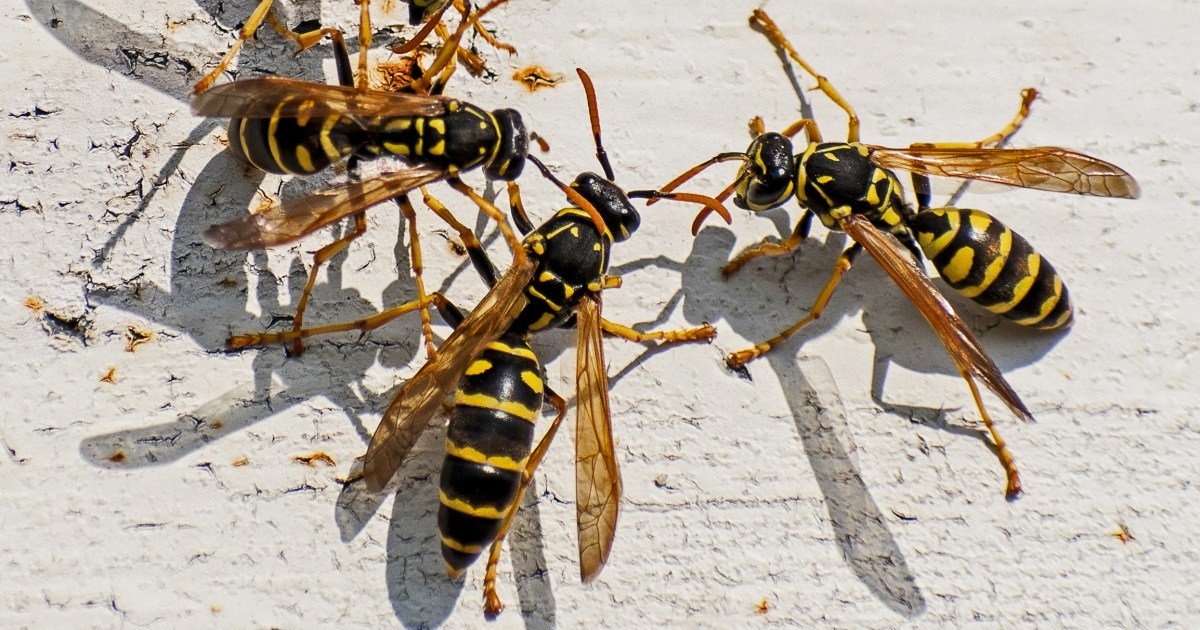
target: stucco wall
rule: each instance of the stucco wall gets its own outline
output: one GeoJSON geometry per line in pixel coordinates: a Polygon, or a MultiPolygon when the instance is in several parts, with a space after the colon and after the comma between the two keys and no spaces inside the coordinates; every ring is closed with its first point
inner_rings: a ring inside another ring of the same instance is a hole
{"type": "MultiPolygon", "coordinates": [[[[797,256],[755,262],[725,283],[716,270],[729,254],[792,227],[796,206],[687,235],[693,209],[664,203],[645,211],[642,231],[613,254],[626,285],[605,295],[606,315],[626,323],[718,326],[717,343],[658,352],[616,341],[607,342],[614,426],[626,493],[614,556],[595,585],[579,585],[574,528],[574,477],[569,434],[553,448],[519,517],[501,566],[500,587],[509,609],[490,627],[798,626],[803,627],[1190,627],[1200,620],[1197,381],[1200,295],[1193,280],[1200,139],[1200,3],[1192,1],[805,3],[776,1],[765,6],[796,45],[860,112],[864,141],[885,145],[983,138],[1009,119],[1026,85],[1043,92],[1015,146],[1061,145],[1113,161],[1137,176],[1145,193],[1136,203],[972,185],[960,205],[991,211],[1030,239],[1067,279],[1079,312],[1067,335],[1030,334],[953,298],[1039,421],[1024,425],[987,399],[1022,470],[1026,496],[1006,503],[998,464],[977,433],[971,396],[924,322],[873,262],[863,256],[820,322],[739,379],[724,368],[721,354],[763,339],[804,313],[846,240],[819,229],[797,256]]],[[[248,255],[213,251],[198,238],[207,225],[323,185],[247,174],[223,151],[224,127],[189,114],[189,86],[218,56],[254,3],[2,1],[0,149],[9,166],[0,169],[0,392],[0,625],[7,627],[478,627],[482,563],[459,585],[444,578],[434,530],[443,424],[435,421],[385,497],[341,486],[394,387],[422,363],[415,319],[405,319],[358,340],[349,334],[317,342],[298,360],[277,347],[228,355],[220,350],[230,331],[260,330],[290,312],[322,233],[289,248],[248,255]],[[305,466],[292,458],[319,450],[337,464],[305,466]],[[131,329],[153,335],[130,353],[131,329]]],[[[514,0],[488,20],[521,52],[513,59],[480,45],[499,77],[489,83],[457,75],[449,92],[488,107],[516,106],[553,147],[546,157],[565,176],[595,167],[576,65],[588,69],[598,88],[606,143],[623,185],[653,187],[712,154],[746,147],[748,117],[758,113],[775,130],[800,117],[798,99],[770,43],[746,24],[755,3],[514,0]],[[557,88],[530,94],[508,78],[515,69],[535,62],[566,77],[557,88]]],[[[314,293],[310,322],[347,320],[411,297],[406,236],[393,208],[370,212],[370,232],[330,265],[314,293]]],[[[241,68],[320,80],[332,74],[326,47],[292,60],[290,45],[268,32],[243,51],[241,68]]],[[[430,282],[468,304],[483,288],[431,219],[421,219],[430,282]]],[[[353,30],[358,11],[346,0],[282,6],[289,24],[312,17],[353,30]]],[[[563,332],[537,342],[557,389],[570,391],[572,334],[563,332]]],[[[524,179],[530,213],[544,219],[564,202],[537,177],[524,179]]],[[[845,117],[816,94],[813,106],[827,138],[843,138],[845,117]]],[[[693,189],[716,193],[733,175],[731,166],[697,178],[693,189]]],[[[376,10],[379,41],[390,40],[403,15],[376,10]]],[[[436,188],[461,217],[474,217],[460,196],[436,188]]],[[[492,252],[506,256],[487,225],[492,252]]]]}

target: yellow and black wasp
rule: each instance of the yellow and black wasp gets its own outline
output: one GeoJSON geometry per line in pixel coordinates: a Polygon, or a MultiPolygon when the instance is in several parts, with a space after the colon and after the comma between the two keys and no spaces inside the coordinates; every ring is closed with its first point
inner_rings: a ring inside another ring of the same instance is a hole
{"type": "Polygon", "coordinates": [[[524,491],[565,415],[566,403],[543,383],[539,361],[527,341],[537,331],[572,325],[579,331],[576,377],[578,419],[576,437],[577,503],[581,580],[593,580],[607,560],[615,533],[621,487],[613,446],[607,383],[601,338],[603,331],[633,341],[659,340],[663,343],[711,340],[716,332],[708,323],[696,329],[642,333],[601,318],[601,290],[619,285],[619,278],[607,275],[611,245],[629,238],[641,222],[631,197],[665,197],[701,203],[727,217],[720,205],[709,198],[644,191],[625,192],[612,182],[612,171],[602,147],[592,85],[586,74],[579,71],[587,93],[597,151],[607,177],[585,172],[565,187],[534,156],[529,159],[575,203],[535,228],[525,216],[516,184],[509,184],[516,223],[526,237],[509,270],[499,279],[486,256],[471,259],[492,289],[465,319],[443,299],[437,305],[455,329],[433,359],[406,383],[385,412],[366,452],[363,473],[369,488],[379,492],[393,476],[448,392],[458,383],[447,433],[446,458],[441,472],[439,525],[443,555],[451,576],[458,576],[491,544],[484,586],[486,612],[492,616],[502,609],[494,584],[501,543],[524,491]],[[535,448],[533,424],[540,413],[544,395],[559,412],[535,448]],[[604,222],[597,227],[587,206],[597,210],[604,222]]]}
{"type": "MultiPolygon", "coordinates": [[[[305,309],[321,265],[366,231],[365,208],[394,198],[408,222],[415,280],[419,299],[426,297],[420,273],[421,257],[415,229],[415,212],[405,193],[442,179],[470,198],[496,221],[512,248],[519,243],[501,212],[458,178],[462,172],[480,167],[489,178],[511,181],[522,173],[530,139],[519,112],[511,109],[485,110],[460,100],[433,94],[383,92],[353,87],[349,61],[344,45],[334,42],[341,86],[272,77],[256,78],[224,84],[198,95],[193,104],[194,114],[229,118],[229,150],[248,164],[269,173],[311,175],[347,158],[350,183],[215,226],[206,231],[203,238],[216,248],[236,250],[256,249],[289,243],[343,218],[354,216],[354,230],[317,251],[293,321],[293,331],[302,330],[305,309]],[[358,182],[357,162],[384,156],[397,157],[409,163],[405,169],[358,182]]],[[[470,251],[481,251],[473,234],[434,200],[429,207],[459,233],[470,251]]],[[[234,348],[273,341],[274,335],[239,335],[230,340],[234,348]]],[[[427,350],[432,357],[433,348],[428,316],[422,308],[427,350]]],[[[445,66],[450,44],[431,67],[429,77],[445,66]]],[[[478,13],[483,14],[508,0],[493,0],[478,13]]],[[[303,352],[302,341],[296,336],[292,352],[303,352]]],[[[469,22],[464,21],[453,36],[460,39],[469,22]]]]}
{"type": "MultiPolygon", "coordinates": [[[[1098,159],[1054,146],[1017,149],[995,148],[1019,129],[1037,92],[1026,89],[1018,115],[1000,132],[975,143],[918,144],[906,149],[893,149],[859,143],[857,114],[828,81],[803,60],[764,11],[756,10],[751,18],[781,50],[817,80],[817,88],[849,115],[847,142],[824,142],[815,120],[801,119],[780,133],[765,133],[760,118],[751,122],[756,137],[745,152],[721,153],[689,170],[664,187],[667,192],[717,162],[742,161],[737,177],[716,199],[723,200],[733,193],[735,205],[755,212],[779,206],[794,196],[805,211],[790,236],[781,242],[766,241],[738,255],[722,269],[728,276],[754,257],[792,252],[808,235],[814,214],[827,229],[844,231],[855,241],[837,260],[833,274],[816,299],[808,316],[762,344],[728,355],[728,366],[739,369],[820,317],[842,277],[860,251],[866,248],[928,320],[969,386],[981,416],[995,444],[1007,476],[1006,495],[1013,499],[1022,491],[1016,464],[984,407],[975,380],[979,380],[1004,401],[1017,416],[1028,421],[1033,417],[973,334],[918,266],[926,256],[951,287],[992,311],[1024,325],[1047,329],[1064,328],[1072,323],[1072,309],[1065,286],[1053,267],[1021,236],[980,210],[930,207],[929,175],[990,181],[1019,187],[1105,197],[1136,198],[1140,192],[1134,179],[1122,169],[1098,159]],[[894,168],[911,171],[918,208],[914,211],[905,201],[894,168]],[[793,154],[791,137],[804,130],[809,144],[798,154],[793,154]]],[[[692,227],[695,233],[707,212],[703,212],[692,227]]]]}
{"type": "MultiPolygon", "coordinates": [[[[298,54],[317,44],[327,36],[344,47],[343,33],[335,28],[326,27],[304,32],[296,32],[282,24],[275,16],[273,9],[274,0],[261,0],[239,30],[237,39],[214,68],[194,85],[193,90],[197,95],[209,89],[228,68],[246,41],[255,35],[265,21],[278,33],[296,44],[298,54]]],[[[411,40],[393,50],[399,54],[416,50],[431,32],[436,32],[452,55],[457,55],[473,74],[479,75],[485,68],[484,62],[478,55],[459,45],[462,36],[453,36],[441,22],[442,16],[451,4],[451,0],[409,0],[411,25],[426,23],[411,40]]],[[[369,78],[369,67],[367,53],[373,40],[370,13],[370,0],[354,0],[360,11],[359,26],[358,87],[366,89],[369,78]]],[[[453,4],[462,14],[461,30],[471,25],[490,45],[514,55],[517,49],[507,43],[499,42],[479,21],[484,12],[472,13],[470,0],[454,0],[453,4]]]]}
{"type": "MultiPolygon", "coordinates": [[[[398,392],[382,417],[366,452],[363,474],[370,490],[382,491],[452,389],[454,406],[447,431],[446,456],[441,475],[439,525],[443,556],[451,577],[459,575],[491,544],[485,579],[485,610],[492,616],[503,608],[494,585],[501,544],[521,497],[566,413],[566,401],[544,385],[540,363],[528,343],[531,334],[564,325],[578,328],[576,386],[578,414],[576,444],[578,529],[582,580],[591,581],[605,564],[613,542],[621,487],[613,447],[601,335],[607,333],[633,341],[670,343],[711,340],[716,332],[709,324],[694,329],[641,333],[601,317],[601,290],[620,286],[620,278],[607,275],[612,243],[629,239],[641,220],[630,198],[667,198],[701,204],[731,220],[721,203],[700,195],[623,190],[617,186],[601,140],[594,90],[588,76],[579,70],[587,96],[594,138],[605,177],[583,172],[569,187],[559,183],[535,156],[528,157],[574,203],[535,229],[525,214],[518,186],[510,181],[509,197],[516,225],[527,237],[514,251],[513,264],[500,276],[481,247],[471,251],[471,262],[491,289],[466,316],[438,292],[357,321],[256,337],[251,343],[287,342],[327,333],[357,330],[364,333],[406,313],[434,304],[454,330],[434,355],[398,392]],[[546,400],[559,412],[535,448],[534,425],[546,400]]],[[[330,210],[323,204],[298,205],[269,225],[247,222],[245,230],[299,232],[330,210]]],[[[341,191],[335,198],[360,210],[368,204],[341,191]]],[[[381,192],[370,197],[373,204],[389,197],[381,192]]]]}

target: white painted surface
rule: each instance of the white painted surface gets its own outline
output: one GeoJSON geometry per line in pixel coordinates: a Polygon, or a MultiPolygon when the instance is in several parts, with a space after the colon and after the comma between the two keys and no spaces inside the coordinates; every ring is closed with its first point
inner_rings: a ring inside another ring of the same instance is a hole
{"type": "MultiPolygon", "coordinates": [[[[1027,236],[1066,276],[1080,312],[1068,336],[1033,336],[971,308],[962,309],[1039,422],[1021,426],[991,402],[1024,476],[1026,496],[1006,504],[998,465],[974,432],[969,394],[923,322],[872,262],[856,267],[820,325],[738,379],[724,370],[720,354],[769,335],[803,313],[839,250],[820,230],[799,256],[754,263],[728,284],[715,271],[729,254],[789,226],[796,207],[687,236],[692,209],[662,204],[647,211],[637,241],[614,251],[626,287],[606,295],[606,313],[619,321],[718,325],[718,343],[657,353],[610,341],[614,420],[627,494],[613,559],[595,585],[578,584],[570,441],[552,448],[501,564],[500,588],[509,608],[491,627],[797,626],[802,627],[1195,627],[1200,621],[1197,378],[1199,296],[1193,277],[1200,140],[1200,2],[793,3],[776,0],[766,7],[800,50],[859,109],[865,141],[888,145],[983,137],[1008,120],[1025,85],[1045,94],[1015,145],[1059,144],[1113,161],[1137,175],[1145,194],[1136,202],[972,188],[962,204],[987,209],[1027,236]],[[875,357],[891,357],[883,401],[923,409],[886,413],[870,396],[875,357]],[[1136,538],[1124,545],[1111,535],[1121,522],[1136,538]]],[[[163,3],[3,1],[0,195],[0,385],[8,400],[0,426],[0,625],[7,627],[479,627],[481,564],[459,585],[444,579],[434,529],[441,426],[421,439],[394,495],[373,498],[339,486],[376,422],[389,389],[420,366],[415,320],[405,320],[355,342],[353,335],[318,342],[298,361],[277,348],[226,355],[219,350],[229,331],[259,330],[290,311],[319,235],[294,247],[251,256],[214,252],[197,239],[202,228],[257,206],[263,194],[290,197],[318,185],[245,175],[222,150],[223,129],[188,114],[188,87],[219,54],[252,2],[163,3]],[[84,321],[75,333],[22,306],[32,296],[60,317],[84,321]],[[321,449],[337,460],[336,468],[298,465],[292,457],[321,449]],[[131,325],[157,335],[132,354],[124,350],[131,325]],[[128,457],[118,466],[102,459],[120,447],[128,457]],[[114,366],[115,385],[99,379],[114,366]]],[[[522,53],[511,61],[484,48],[501,77],[488,85],[459,75],[451,91],[485,106],[517,106],[554,147],[548,158],[566,174],[595,168],[575,66],[585,66],[598,86],[606,142],[623,184],[653,187],[718,151],[744,149],[747,118],[760,113],[776,129],[799,117],[797,100],[768,41],[745,24],[754,2],[514,1],[490,20],[522,53]],[[506,77],[531,62],[569,77],[559,88],[529,95],[506,77]]],[[[349,319],[412,295],[411,280],[396,277],[396,212],[370,214],[371,230],[321,279],[310,322],[349,319]]],[[[318,80],[330,69],[324,48],[293,61],[286,43],[267,33],[243,53],[241,67],[318,80]]],[[[468,303],[482,287],[423,221],[432,286],[454,273],[453,295],[468,303]]],[[[563,203],[543,181],[526,182],[530,212],[543,219],[563,203]]],[[[569,371],[566,333],[541,340],[552,378],[569,371]]],[[[830,139],[845,132],[841,114],[816,97],[816,114],[830,139]]],[[[352,2],[322,3],[323,21],[353,28],[352,2]]],[[[700,178],[692,188],[715,193],[729,180],[732,167],[700,178]]],[[[307,5],[286,6],[289,24],[317,14],[307,5]]],[[[467,205],[446,190],[438,194],[462,215],[467,205]]]]}

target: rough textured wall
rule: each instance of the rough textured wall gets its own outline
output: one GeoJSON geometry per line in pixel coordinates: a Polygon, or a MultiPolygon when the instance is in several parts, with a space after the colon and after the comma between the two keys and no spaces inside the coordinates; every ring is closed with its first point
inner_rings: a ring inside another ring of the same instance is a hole
{"type": "MultiPolygon", "coordinates": [[[[664,203],[647,210],[638,239],[613,251],[625,287],[605,294],[608,317],[633,324],[718,326],[718,342],[660,352],[613,340],[607,343],[615,433],[627,491],[615,552],[596,584],[578,584],[570,435],[552,449],[519,516],[501,567],[500,590],[509,606],[493,627],[797,626],[1186,627],[1198,624],[1197,456],[1197,291],[1190,262],[1197,226],[1200,3],[1022,2],[801,3],[776,1],[766,7],[797,46],[858,110],[865,141],[886,145],[982,138],[1009,120],[1026,85],[1044,93],[1015,146],[1062,145],[1116,162],[1137,176],[1145,193],[1137,203],[972,185],[961,204],[991,211],[1030,239],[1068,281],[1079,310],[1070,334],[1030,334],[953,298],[1039,421],[1020,425],[991,397],[987,401],[1022,470],[1027,494],[1005,503],[999,466],[979,436],[969,393],[924,322],[873,262],[863,257],[817,325],[738,378],[723,368],[721,354],[765,338],[804,313],[846,240],[818,229],[800,254],[755,262],[725,283],[716,269],[733,252],[792,227],[796,206],[687,234],[693,209],[664,203]]],[[[293,309],[314,249],[331,237],[328,230],[289,248],[247,255],[213,251],[198,238],[207,225],[324,185],[245,173],[224,151],[224,126],[190,116],[189,86],[222,52],[254,2],[145,3],[3,0],[0,167],[0,383],[7,399],[0,423],[0,622],[6,627],[154,627],[479,626],[482,565],[457,584],[446,580],[435,540],[436,484],[444,426],[435,421],[385,497],[341,486],[395,386],[416,370],[422,359],[415,318],[404,319],[358,340],[352,333],[318,341],[298,360],[276,347],[227,355],[221,348],[230,331],[262,330],[293,309]],[[305,465],[292,458],[321,450],[337,465],[305,465]]],[[[498,76],[488,83],[458,75],[450,92],[489,107],[516,106],[553,147],[546,159],[564,175],[595,167],[576,66],[587,68],[598,87],[606,143],[623,185],[653,187],[715,152],[743,149],[754,113],[775,130],[800,117],[800,102],[769,42],[745,20],[757,3],[514,0],[488,20],[521,51],[515,59],[480,46],[498,76]],[[566,77],[558,87],[529,94],[508,77],[533,62],[566,77]]],[[[411,297],[406,234],[394,209],[382,208],[369,214],[370,231],[324,271],[313,297],[312,323],[351,319],[411,297]]],[[[267,31],[240,56],[243,75],[273,73],[319,80],[333,74],[326,46],[293,59],[291,45],[267,31]]],[[[421,218],[430,283],[469,303],[483,288],[436,221],[421,218]]],[[[280,5],[288,24],[315,17],[353,32],[357,11],[349,0],[280,5]]],[[[537,342],[556,387],[570,392],[572,334],[563,332],[537,342]]],[[[524,180],[529,212],[544,219],[564,202],[535,176],[524,180]]],[[[845,117],[816,92],[806,92],[827,138],[842,138],[845,117]]],[[[402,12],[376,8],[379,42],[401,33],[402,12]]],[[[716,193],[733,175],[729,165],[697,179],[693,189],[716,193]]],[[[434,192],[470,223],[474,210],[444,186],[434,192]]],[[[479,223],[498,258],[506,255],[491,226],[479,223]]]]}

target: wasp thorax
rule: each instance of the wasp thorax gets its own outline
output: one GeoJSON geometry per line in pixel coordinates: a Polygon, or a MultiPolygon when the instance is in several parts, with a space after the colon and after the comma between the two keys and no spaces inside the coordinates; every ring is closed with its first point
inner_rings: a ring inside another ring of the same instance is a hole
{"type": "Polygon", "coordinates": [[[613,240],[618,242],[626,240],[640,226],[640,216],[623,190],[612,182],[593,173],[585,172],[578,176],[570,186],[580,193],[599,213],[613,236],[613,240]]]}
{"type": "Polygon", "coordinates": [[[483,169],[488,178],[509,181],[516,180],[523,170],[528,152],[529,137],[519,112],[512,109],[502,109],[491,112],[498,124],[499,141],[497,150],[491,159],[485,164],[483,169]]]}

